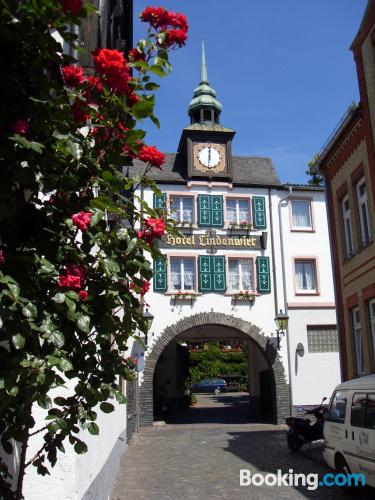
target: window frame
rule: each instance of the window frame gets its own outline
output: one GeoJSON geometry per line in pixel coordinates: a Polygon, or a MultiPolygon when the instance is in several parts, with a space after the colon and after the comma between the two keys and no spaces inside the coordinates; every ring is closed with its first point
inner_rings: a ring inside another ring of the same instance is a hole
{"type": "Polygon", "coordinates": [[[168,213],[169,217],[173,218],[171,212],[171,199],[176,198],[192,198],[192,210],[193,222],[191,223],[187,223],[183,224],[183,220],[181,220],[181,209],[180,212],[180,220],[176,221],[176,225],[180,227],[184,227],[188,224],[191,224],[191,227],[197,227],[197,194],[192,194],[190,193],[186,194],[182,192],[171,192],[167,194],[167,199],[168,213]]]}
{"type": "MultiPolygon", "coordinates": [[[[230,228],[232,223],[228,220],[227,213],[227,200],[235,200],[238,202],[239,200],[243,200],[247,201],[249,214],[249,219],[248,224],[252,226],[252,216],[251,203],[251,199],[252,198],[247,195],[235,194],[237,195],[230,195],[224,196],[224,228],[230,228]]],[[[240,225],[241,222],[239,216],[239,207],[237,202],[236,205],[236,215],[237,221],[234,223],[240,225]]]]}
{"type": "Polygon", "coordinates": [[[357,370],[357,374],[360,376],[365,373],[365,364],[364,355],[363,340],[361,332],[362,328],[361,323],[360,310],[358,306],[351,309],[351,314],[352,330],[354,339],[355,351],[355,357],[357,370]],[[360,340],[360,344],[357,343],[358,336],[360,340]],[[357,312],[359,317],[358,322],[356,316],[357,312]],[[359,352],[361,355],[361,359],[359,359],[359,352]],[[359,369],[363,366],[363,370],[359,369]],[[360,365],[361,360],[361,367],[360,365]]]}
{"type": "Polygon", "coordinates": [[[169,254],[167,257],[168,261],[167,274],[167,289],[166,294],[176,294],[180,291],[186,293],[190,293],[194,294],[198,293],[198,256],[194,254],[169,254]],[[191,290],[186,290],[182,288],[178,289],[172,289],[171,285],[172,259],[192,259],[194,262],[194,288],[190,289],[191,290]]]}
{"type": "Polygon", "coordinates": [[[298,197],[294,196],[294,197],[289,198],[289,210],[290,232],[315,232],[315,222],[313,208],[313,197],[298,197]],[[310,226],[305,226],[303,227],[299,226],[295,226],[293,222],[293,202],[299,202],[304,201],[309,203],[310,211],[310,226]]]}
{"type": "Polygon", "coordinates": [[[368,203],[368,195],[366,179],[367,178],[363,177],[356,183],[357,209],[358,209],[360,241],[362,246],[364,246],[370,242],[372,237],[371,232],[371,228],[369,212],[368,203]],[[360,189],[363,185],[365,188],[365,192],[362,196],[360,193],[360,189]],[[365,215],[363,214],[362,207],[364,207],[365,215]],[[367,239],[366,236],[366,230],[367,232],[367,239]]]}
{"type": "Polygon", "coordinates": [[[335,354],[339,352],[339,344],[338,329],[337,324],[323,324],[319,325],[313,324],[315,325],[306,324],[307,346],[307,352],[311,354],[335,354]],[[336,331],[337,341],[337,350],[334,351],[330,350],[315,350],[309,348],[313,346],[313,342],[309,341],[309,332],[313,331],[317,331],[319,330],[332,331],[336,331]]]}
{"type": "Polygon", "coordinates": [[[351,214],[350,201],[348,193],[347,192],[340,201],[341,213],[343,228],[345,258],[349,258],[354,255],[353,232],[353,227],[351,218],[351,214]],[[348,201],[348,208],[346,211],[345,204],[348,201]]]}
{"type": "MultiPolygon", "coordinates": [[[[340,424],[344,424],[346,420],[346,414],[348,410],[349,396],[349,390],[345,389],[341,389],[343,390],[337,390],[333,393],[329,406],[326,420],[332,422],[340,424]],[[331,411],[335,396],[339,393],[343,393],[346,395],[346,399],[345,412],[343,418],[335,418],[330,416],[331,411]]],[[[350,403],[350,409],[351,407],[351,401],[350,403]]]]}
{"type": "Polygon", "coordinates": [[[229,287],[230,280],[229,277],[229,260],[251,260],[251,265],[253,281],[253,288],[248,290],[248,292],[252,294],[256,294],[257,286],[257,279],[255,265],[257,259],[253,256],[245,256],[233,254],[224,256],[226,257],[226,282],[227,286],[226,293],[228,295],[234,295],[241,291],[245,291],[247,290],[241,288],[237,290],[231,289],[229,287]]]}
{"type": "Polygon", "coordinates": [[[293,257],[293,266],[294,288],[294,292],[296,296],[304,296],[308,295],[313,296],[320,295],[320,283],[318,267],[318,256],[299,256],[297,257],[293,257]],[[297,263],[301,263],[304,262],[312,262],[313,264],[315,276],[315,289],[307,290],[299,289],[297,285],[296,266],[297,263]]]}
{"type": "Polygon", "coordinates": [[[370,325],[370,329],[373,347],[373,356],[375,360],[375,298],[373,298],[369,300],[368,305],[369,321],[370,325]],[[374,314],[372,314],[373,309],[374,310],[374,314]]]}
{"type": "Polygon", "coordinates": [[[375,428],[368,425],[368,417],[367,419],[368,411],[368,404],[369,396],[373,396],[375,400],[375,392],[367,390],[362,391],[362,393],[359,389],[355,392],[353,392],[350,408],[350,425],[353,427],[360,429],[369,429],[374,430],[375,428]],[[353,420],[353,413],[352,413],[354,397],[360,395],[365,395],[366,397],[364,420],[364,425],[355,425],[352,420],[353,420]]]}

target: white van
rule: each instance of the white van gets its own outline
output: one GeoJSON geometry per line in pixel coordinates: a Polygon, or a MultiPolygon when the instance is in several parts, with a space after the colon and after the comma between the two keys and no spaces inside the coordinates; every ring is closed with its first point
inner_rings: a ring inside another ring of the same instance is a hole
{"type": "Polygon", "coordinates": [[[325,445],[324,456],[329,466],[339,472],[350,473],[364,473],[366,477],[366,484],[375,488],[375,375],[370,375],[345,382],[337,386],[332,396],[324,427],[324,435],[325,445]]]}

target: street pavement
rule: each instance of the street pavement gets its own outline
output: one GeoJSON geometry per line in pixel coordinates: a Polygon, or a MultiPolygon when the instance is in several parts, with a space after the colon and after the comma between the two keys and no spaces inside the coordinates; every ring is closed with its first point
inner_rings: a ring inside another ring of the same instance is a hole
{"type": "Polygon", "coordinates": [[[309,489],[303,485],[291,486],[240,486],[240,469],[249,469],[251,474],[260,473],[264,474],[275,473],[281,468],[283,474],[292,469],[295,473],[318,474],[320,480],[324,473],[330,472],[322,456],[322,446],[318,443],[310,446],[298,453],[290,452],[286,445],[286,426],[278,426],[246,421],[246,408],[243,403],[244,393],[215,396],[211,395],[198,396],[198,406],[179,416],[169,420],[173,422],[144,429],[134,437],[122,460],[112,500],[202,500],[210,499],[237,500],[247,499],[260,500],[275,499],[279,500],[308,498],[317,499],[338,499],[349,500],[357,498],[371,499],[375,497],[374,493],[369,489],[357,490],[353,492],[344,492],[340,488],[320,486],[316,489],[309,489]]]}

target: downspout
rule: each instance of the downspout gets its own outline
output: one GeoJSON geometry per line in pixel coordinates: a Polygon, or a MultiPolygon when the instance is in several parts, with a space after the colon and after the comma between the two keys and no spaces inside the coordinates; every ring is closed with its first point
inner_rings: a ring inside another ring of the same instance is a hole
{"type": "MultiPolygon", "coordinates": [[[[292,193],[292,188],[290,185],[288,188],[288,193],[286,196],[279,200],[278,205],[279,227],[280,240],[281,260],[282,272],[283,286],[283,290],[284,310],[287,315],[288,313],[287,295],[286,284],[285,259],[284,245],[283,230],[283,226],[281,214],[281,203],[288,199],[292,193]]],[[[289,387],[289,397],[290,415],[292,415],[293,402],[292,389],[292,374],[291,365],[290,348],[289,331],[288,327],[286,331],[287,349],[288,365],[289,387]]]]}
{"type": "Polygon", "coordinates": [[[268,188],[269,207],[270,219],[271,246],[272,262],[273,281],[274,295],[274,299],[275,317],[278,313],[278,294],[277,287],[276,270],[275,255],[274,234],[273,229],[274,225],[273,222],[272,201],[271,192],[271,188],[268,188]]]}

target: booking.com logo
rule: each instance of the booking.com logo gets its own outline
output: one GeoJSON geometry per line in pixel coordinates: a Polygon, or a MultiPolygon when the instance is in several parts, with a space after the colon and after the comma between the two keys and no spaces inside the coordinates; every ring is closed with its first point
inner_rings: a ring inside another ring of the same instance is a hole
{"type": "Polygon", "coordinates": [[[276,473],[266,473],[268,474],[256,473],[252,474],[249,469],[240,469],[240,486],[284,486],[303,486],[310,490],[315,490],[320,486],[332,487],[335,486],[341,487],[354,486],[365,486],[366,482],[366,476],[362,473],[357,474],[353,473],[346,474],[340,473],[325,473],[320,481],[317,473],[303,474],[305,473],[295,473],[293,469],[289,469],[288,473],[284,473],[279,468],[276,473]]]}

